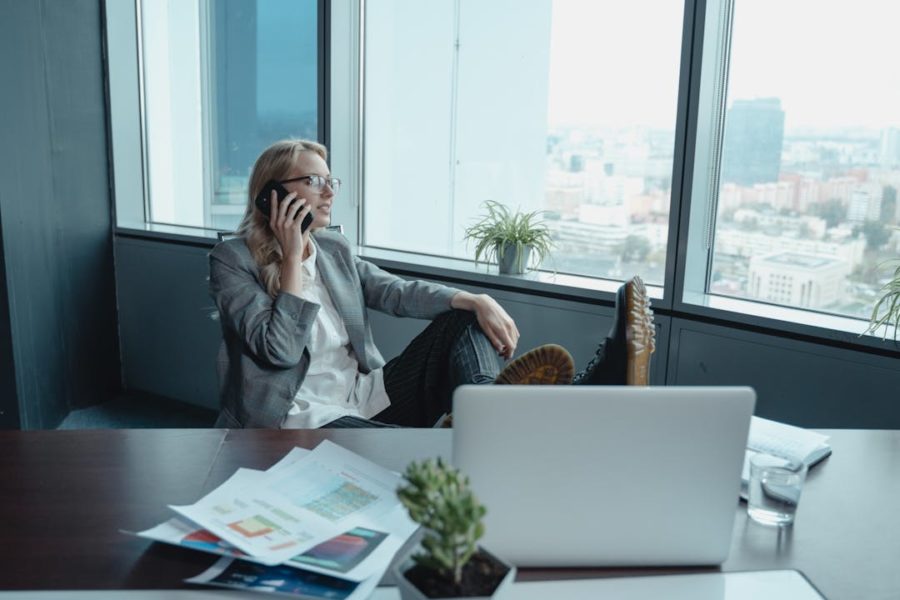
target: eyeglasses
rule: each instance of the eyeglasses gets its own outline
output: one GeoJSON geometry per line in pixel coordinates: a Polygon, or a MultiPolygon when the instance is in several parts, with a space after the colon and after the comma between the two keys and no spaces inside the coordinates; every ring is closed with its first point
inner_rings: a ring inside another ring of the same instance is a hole
{"type": "Polygon", "coordinates": [[[341,186],[341,180],[333,177],[325,177],[318,175],[309,175],[278,181],[282,184],[296,181],[307,180],[309,187],[316,192],[322,192],[325,188],[326,185],[330,186],[333,192],[337,194],[341,186]]]}

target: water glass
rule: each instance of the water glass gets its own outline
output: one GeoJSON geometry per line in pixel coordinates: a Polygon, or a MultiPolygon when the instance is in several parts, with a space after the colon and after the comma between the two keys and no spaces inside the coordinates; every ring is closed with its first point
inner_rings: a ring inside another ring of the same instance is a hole
{"type": "Polygon", "coordinates": [[[766,454],[754,454],[750,460],[750,472],[748,496],[748,514],[754,520],[765,525],[787,526],[793,523],[808,468],[804,463],[766,454]]]}

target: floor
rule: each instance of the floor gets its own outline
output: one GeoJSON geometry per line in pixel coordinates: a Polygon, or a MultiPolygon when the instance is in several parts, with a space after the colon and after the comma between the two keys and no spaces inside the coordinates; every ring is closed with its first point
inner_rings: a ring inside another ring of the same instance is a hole
{"type": "Polygon", "coordinates": [[[146,428],[199,428],[212,427],[217,415],[216,411],[152,395],[128,393],[96,406],[72,411],[57,429],[146,428]]]}

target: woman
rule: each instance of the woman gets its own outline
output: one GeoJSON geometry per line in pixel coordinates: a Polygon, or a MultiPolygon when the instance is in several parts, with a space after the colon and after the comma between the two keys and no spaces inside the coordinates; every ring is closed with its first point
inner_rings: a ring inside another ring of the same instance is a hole
{"type": "Polygon", "coordinates": [[[502,307],[490,297],[422,281],[406,281],[352,255],[346,238],[326,229],[340,181],[330,176],[325,147],[312,141],[292,140],[279,142],[266,149],[257,160],[250,179],[248,206],[236,238],[218,244],[210,255],[210,289],[218,309],[225,339],[218,358],[222,405],[216,427],[312,428],[316,427],[431,426],[450,409],[451,391],[459,384],[504,382],[569,383],[574,370],[570,355],[557,345],[542,346],[511,362],[501,373],[501,360],[512,357],[519,339],[518,327],[502,307]],[[366,315],[366,307],[398,316],[433,319],[432,323],[398,357],[386,364],[375,346],[366,315]],[[290,192],[281,202],[273,191],[268,218],[255,206],[254,199],[272,179],[290,192]],[[313,214],[312,225],[303,233],[300,226],[307,214],[313,214]]]}

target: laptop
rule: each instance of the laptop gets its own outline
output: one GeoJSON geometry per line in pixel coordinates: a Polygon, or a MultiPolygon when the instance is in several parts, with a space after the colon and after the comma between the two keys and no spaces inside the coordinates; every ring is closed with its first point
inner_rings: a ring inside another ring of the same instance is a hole
{"type": "Polygon", "coordinates": [[[518,566],[648,566],[719,565],[728,557],[741,484],[741,470],[756,393],[749,387],[686,387],[466,385],[454,392],[453,461],[470,479],[473,490],[486,507],[484,547],[518,566]]]}

